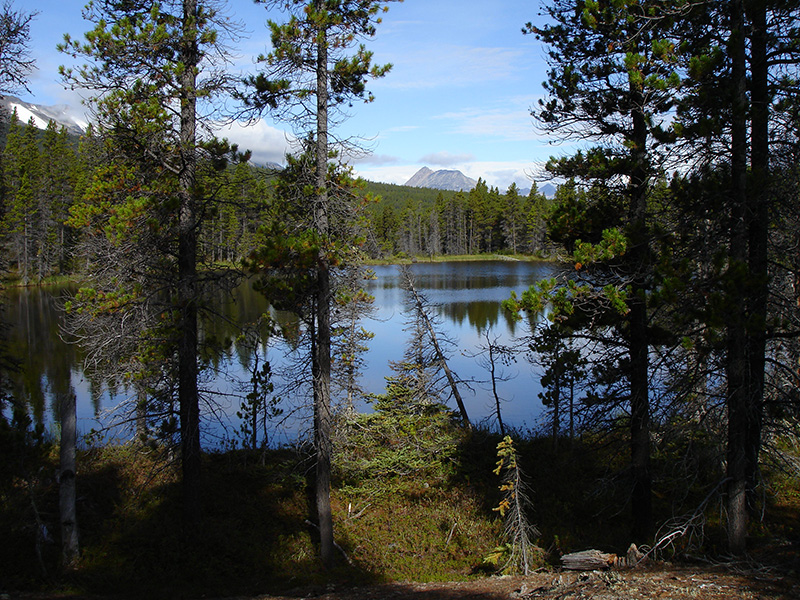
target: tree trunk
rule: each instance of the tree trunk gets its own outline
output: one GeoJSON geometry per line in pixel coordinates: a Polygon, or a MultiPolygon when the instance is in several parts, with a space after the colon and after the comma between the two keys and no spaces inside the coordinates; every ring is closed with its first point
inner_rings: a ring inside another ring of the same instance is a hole
{"type": "Polygon", "coordinates": [[[260,406],[260,396],[262,392],[259,383],[258,375],[259,371],[259,360],[258,349],[256,345],[254,353],[253,379],[254,383],[252,391],[253,395],[251,407],[252,412],[250,416],[251,422],[251,435],[250,446],[254,452],[257,448],[258,414],[260,406]]]}
{"type": "Polygon", "coordinates": [[[76,443],[77,429],[76,398],[73,393],[60,393],[59,398],[59,404],[61,428],[60,454],[59,491],[59,502],[61,533],[61,560],[63,569],[70,570],[76,566],[79,555],[79,543],[77,521],[76,496],[76,443]]]}
{"type": "Polygon", "coordinates": [[[564,368],[561,362],[560,346],[561,342],[559,339],[555,344],[554,353],[553,357],[554,361],[553,367],[555,371],[553,382],[553,392],[551,400],[553,405],[552,428],[552,446],[554,453],[558,451],[558,439],[560,427],[560,418],[561,386],[562,385],[561,376],[564,368]]]}
{"type": "MultiPolygon", "coordinates": [[[[631,422],[630,426],[631,462],[633,478],[632,509],[633,523],[632,534],[637,543],[646,541],[652,532],[652,504],[650,462],[650,422],[648,376],[648,347],[646,329],[647,314],[644,299],[636,298],[630,305],[630,317],[631,338],[630,343],[631,365],[630,383],[631,389],[631,422]]],[[[644,293],[634,288],[634,294],[644,293]]]]}
{"type": "MultiPolygon", "coordinates": [[[[460,394],[455,378],[449,367],[445,356],[438,341],[435,329],[427,315],[425,304],[415,288],[411,271],[404,267],[405,282],[408,290],[412,293],[417,313],[419,315],[430,338],[437,358],[444,372],[460,413],[462,421],[462,425],[467,429],[471,429],[471,425],[463,399],[460,394]]],[[[418,364],[422,364],[421,358],[418,364]]]]}
{"type": "Polygon", "coordinates": [[[763,0],[748,0],[746,8],[750,23],[750,44],[751,50],[750,73],[751,105],[751,180],[748,187],[749,267],[748,281],[750,285],[749,294],[747,358],[748,362],[747,420],[746,457],[748,509],[753,513],[756,509],[755,491],[758,483],[758,464],[761,442],[766,345],[766,323],[769,280],[768,269],[769,191],[769,105],[766,8],[763,0]]]}
{"type": "Polygon", "coordinates": [[[137,436],[141,442],[146,438],[147,432],[147,394],[143,386],[135,385],[137,401],[136,404],[136,417],[135,415],[136,431],[137,436]]]}
{"type": "Polygon", "coordinates": [[[485,332],[485,336],[487,341],[489,354],[490,369],[493,396],[495,400],[495,407],[500,433],[504,438],[506,434],[501,412],[501,401],[497,390],[496,363],[494,355],[494,344],[489,338],[488,332],[485,332]]]}
{"type": "Polygon", "coordinates": [[[321,265],[318,280],[318,288],[319,300],[317,304],[317,342],[316,347],[318,371],[314,381],[315,388],[316,440],[317,461],[316,470],[316,497],[320,534],[320,549],[322,562],[328,567],[332,566],[334,554],[332,515],[330,498],[331,465],[332,443],[331,445],[332,423],[330,392],[330,375],[331,371],[330,348],[330,309],[328,299],[330,293],[329,270],[321,265]]]}
{"type": "Polygon", "coordinates": [[[575,378],[574,372],[570,379],[569,413],[569,435],[570,445],[574,440],[575,428],[574,417],[575,411],[574,406],[575,378]]]}
{"type": "Polygon", "coordinates": [[[744,26],[744,12],[742,0],[731,0],[731,25],[730,54],[733,60],[732,73],[734,87],[732,128],[731,135],[732,201],[729,258],[729,286],[732,290],[729,300],[732,313],[729,317],[727,341],[727,398],[728,432],[727,464],[728,486],[727,493],[728,539],[730,552],[739,556],[746,551],[747,512],[746,507],[747,465],[745,452],[747,436],[747,400],[746,319],[742,289],[746,279],[747,233],[745,221],[747,153],[747,133],[746,60],[744,26]]]}
{"type": "Polygon", "coordinates": [[[641,92],[635,88],[632,92],[634,108],[632,112],[633,128],[632,151],[633,167],[631,173],[629,218],[630,224],[631,250],[628,255],[629,267],[633,282],[628,314],[630,367],[629,379],[631,412],[630,435],[631,466],[633,478],[632,507],[632,535],[637,543],[647,541],[652,532],[652,503],[650,461],[649,361],[648,318],[646,302],[647,288],[645,273],[650,268],[649,239],[647,231],[646,214],[648,190],[646,157],[647,125],[643,111],[644,101],[641,92]]]}
{"type": "MultiPolygon", "coordinates": [[[[331,369],[330,288],[330,266],[324,245],[320,250],[318,260],[316,311],[316,352],[317,372],[314,378],[315,420],[315,439],[317,459],[316,470],[316,498],[320,537],[320,551],[322,563],[327,567],[332,567],[334,556],[334,542],[330,496],[331,462],[331,408],[330,387],[331,369]]],[[[317,198],[314,217],[316,229],[325,244],[329,233],[327,179],[328,145],[328,63],[327,32],[324,28],[318,33],[317,46],[317,112],[316,169],[317,198]]],[[[322,10],[322,0],[317,0],[315,10],[322,10]]]]}
{"type": "Polygon", "coordinates": [[[196,81],[195,68],[200,60],[197,42],[197,0],[183,0],[183,37],[181,47],[181,58],[185,67],[181,82],[182,90],[180,122],[181,151],[183,163],[179,178],[180,188],[180,202],[178,256],[178,309],[180,313],[178,352],[180,425],[185,527],[190,530],[197,526],[200,518],[200,477],[201,471],[197,351],[198,345],[197,304],[197,262],[196,149],[196,81]]]}

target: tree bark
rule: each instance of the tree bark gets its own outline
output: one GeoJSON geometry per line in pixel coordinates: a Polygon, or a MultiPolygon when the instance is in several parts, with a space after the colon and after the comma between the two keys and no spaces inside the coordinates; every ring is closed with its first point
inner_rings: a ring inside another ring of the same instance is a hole
{"type": "Polygon", "coordinates": [[[730,552],[738,556],[746,551],[747,512],[746,507],[747,469],[746,453],[747,429],[747,397],[746,316],[744,306],[744,296],[741,291],[746,279],[747,235],[745,208],[747,197],[746,181],[747,159],[747,130],[746,59],[744,24],[744,9],[742,0],[732,0],[730,4],[731,10],[731,26],[730,53],[732,58],[733,98],[733,118],[731,134],[732,203],[729,257],[729,279],[731,312],[727,338],[727,403],[728,425],[727,473],[729,481],[727,492],[728,539],[730,552]]]}
{"type": "MultiPolygon", "coordinates": [[[[327,180],[328,146],[328,64],[327,31],[324,25],[317,34],[317,90],[316,174],[317,196],[314,215],[314,222],[323,245],[320,249],[318,259],[316,311],[316,355],[317,371],[314,378],[316,466],[316,498],[320,537],[320,552],[322,563],[329,568],[333,565],[334,553],[334,541],[330,495],[331,465],[331,399],[330,395],[331,363],[330,292],[330,267],[325,246],[329,232],[327,180]]],[[[324,10],[322,2],[317,0],[314,10],[324,10]]]]}
{"type": "Polygon", "coordinates": [[[180,414],[182,470],[185,525],[189,531],[198,525],[201,509],[200,495],[201,457],[199,419],[199,407],[197,351],[198,347],[197,302],[198,289],[197,272],[197,238],[196,163],[196,68],[199,62],[199,52],[197,40],[197,0],[183,0],[183,38],[181,42],[181,60],[185,66],[181,81],[180,134],[182,167],[179,177],[180,192],[178,258],[178,279],[177,302],[180,315],[178,348],[179,408],[180,414]]]}

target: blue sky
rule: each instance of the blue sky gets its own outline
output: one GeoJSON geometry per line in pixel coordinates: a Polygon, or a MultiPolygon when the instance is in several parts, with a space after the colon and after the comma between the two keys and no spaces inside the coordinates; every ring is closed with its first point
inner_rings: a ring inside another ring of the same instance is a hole
{"type": "MultiPolygon", "coordinates": [[[[392,72],[369,85],[376,98],[373,104],[355,104],[347,121],[337,130],[340,137],[359,136],[372,155],[351,160],[357,173],[371,180],[402,184],[423,166],[435,169],[457,169],[474,178],[480,177],[503,190],[514,180],[522,187],[530,186],[528,178],[542,161],[565,150],[551,144],[536,129],[528,111],[543,94],[541,83],[546,78],[544,51],[535,39],[520,32],[525,22],[538,19],[538,0],[409,0],[391,3],[375,38],[366,42],[377,63],[393,63],[392,72]]],[[[66,33],[79,38],[91,25],[80,16],[85,2],[69,0],[39,0],[34,4],[39,13],[32,25],[32,50],[39,68],[29,82],[33,95],[21,93],[22,100],[44,105],[67,103],[77,108],[81,102],[76,92],[64,90],[56,70],[69,59],[54,49],[66,33]]],[[[268,50],[266,18],[283,19],[281,12],[269,15],[264,8],[246,0],[228,1],[228,13],[243,24],[248,36],[237,43],[235,64],[244,72],[254,72],[253,57],[268,50]]],[[[288,127],[267,117],[252,126],[235,125],[222,133],[254,151],[256,160],[281,162],[291,136],[288,127]]],[[[29,10],[28,2],[16,0],[16,7],[29,10]]]]}

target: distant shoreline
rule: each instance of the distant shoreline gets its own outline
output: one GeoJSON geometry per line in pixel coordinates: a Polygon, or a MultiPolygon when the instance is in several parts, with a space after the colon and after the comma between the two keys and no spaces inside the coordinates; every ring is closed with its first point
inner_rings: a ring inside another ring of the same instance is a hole
{"type": "Polygon", "coordinates": [[[558,259],[555,257],[544,257],[531,255],[515,254],[478,254],[474,255],[419,255],[412,257],[394,257],[383,259],[367,259],[364,264],[371,265],[382,265],[424,263],[453,262],[467,262],[471,261],[478,262],[500,261],[523,262],[552,262],[558,259]]]}

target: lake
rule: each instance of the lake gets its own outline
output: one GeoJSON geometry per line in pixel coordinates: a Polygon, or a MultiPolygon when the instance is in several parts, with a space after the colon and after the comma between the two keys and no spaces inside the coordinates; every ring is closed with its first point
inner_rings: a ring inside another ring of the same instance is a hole
{"type": "MultiPolygon", "coordinates": [[[[495,426],[493,397],[488,372],[477,357],[488,336],[508,345],[528,331],[524,323],[512,320],[499,304],[514,290],[520,293],[538,279],[553,275],[557,267],[548,263],[507,260],[417,263],[412,266],[417,289],[427,298],[438,318],[443,335],[452,340],[448,364],[464,383],[459,387],[472,422],[495,426]]],[[[63,342],[60,333],[66,289],[32,288],[6,291],[5,318],[10,325],[7,337],[12,352],[21,359],[21,371],[14,379],[14,393],[27,400],[33,420],[43,423],[55,435],[58,429],[52,418],[59,394],[75,393],[77,399],[79,431],[84,434],[111,425],[131,402],[125,389],[112,390],[86,377],[82,369],[83,353],[79,347],[63,342]]],[[[206,405],[202,422],[204,447],[226,447],[236,440],[240,421],[236,415],[251,378],[248,369],[256,356],[273,364],[275,395],[281,395],[283,414],[268,423],[270,444],[291,443],[308,430],[311,422],[308,398],[295,396],[308,388],[301,386],[290,392],[284,384],[295,384],[299,374],[291,368],[297,361],[299,352],[284,341],[274,338],[252,347],[234,343],[225,355],[212,362],[213,372],[201,381],[206,405]]],[[[368,392],[378,394],[385,390],[385,378],[392,375],[390,362],[401,362],[409,335],[398,267],[390,265],[373,266],[376,279],[364,282],[367,291],[375,297],[375,315],[361,324],[374,334],[365,357],[361,386],[368,392]]],[[[503,370],[508,380],[498,382],[498,395],[503,399],[502,414],[505,425],[517,428],[535,428],[542,413],[538,371],[521,356],[503,370]]],[[[270,307],[247,281],[230,294],[221,294],[213,300],[226,318],[239,323],[253,322],[270,307]]],[[[205,323],[202,329],[205,334],[235,339],[236,331],[220,323],[205,323]]],[[[124,439],[131,433],[124,427],[106,431],[105,440],[124,439]]],[[[290,315],[272,313],[280,323],[293,320],[290,315]]],[[[357,410],[369,410],[369,404],[360,401],[357,410]]]]}

